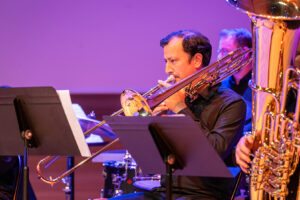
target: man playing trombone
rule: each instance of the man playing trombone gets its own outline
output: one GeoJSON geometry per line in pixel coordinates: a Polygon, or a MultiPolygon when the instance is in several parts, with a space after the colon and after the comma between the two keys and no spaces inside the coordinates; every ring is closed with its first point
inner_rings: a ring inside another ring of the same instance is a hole
{"type": "MultiPolygon", "coordinates": [[[[199,125],[199,134],[204,133],[208,140],[212,145],[227,165],[230,166],[232,162],[232,155],[233,149],[242,134],[246,110],[246,104],[239,95],[232,91],[220,87],[220,84],[203,88],[194,87],[199,80],[198,79],[185,87],[189,89],[183,89],[173,95],[167,99],[152,112],[157,113],[168,109],[174,114],[183,114],[191,116],[199,125]]],[[[198,32],[194,31],[185,30],[171,33],[161,40],[160,43],[164,50],[164,58],[166,62],[166,74],[174,76],[176,83],[208,66],[211,56],[211,45],[208,39],[198,32]]],[[[202,199],[225,200],[230,198],[231,188],[233,184],[233,180],[224,178],[198,177],[174,176],[172,188],[173,193],[172,195],[173,199],[202,199]]],[[[113,198],[114,199],[164,199],[165,188],[163,182],[162,187],[156,188],[148,193],[142,193],[130,194],[113,198]]],[[[160,80],[158,83],[168,88],[171,84],[160,80]]]]}

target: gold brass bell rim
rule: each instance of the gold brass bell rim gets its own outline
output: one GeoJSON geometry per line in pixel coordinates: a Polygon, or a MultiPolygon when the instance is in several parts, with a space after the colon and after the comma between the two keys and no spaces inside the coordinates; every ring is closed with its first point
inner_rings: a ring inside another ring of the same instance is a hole
{"type": "Polygon", "coordinates": [[[272,19],[289,20],[300,20],[300,0],[226,0],[230,5],[243,12],[251,16],[256,16],[264,18],[272,19]]]}

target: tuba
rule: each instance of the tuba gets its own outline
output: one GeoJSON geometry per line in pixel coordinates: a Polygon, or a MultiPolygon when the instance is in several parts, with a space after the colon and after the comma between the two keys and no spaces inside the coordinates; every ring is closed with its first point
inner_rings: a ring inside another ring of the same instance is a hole
{"type": "MultiPolygon", "coordinates": [[[[300,31],[300,0],[227,0],[228,3],[249,15],[252,23],[252,27],[254,59],[254,64],[252,74],[252,80],[248,83],[252,91],[252,132],[257,148],[253,149],[254,157],[251,164],[250,177],[250,196],[252,200],[275,199],[287,199],[290,191],[288,186],[292,176],[298,166],[299,160],[297,153],[300,147],[299,143],[300,135],[299,121],[300,101],[300,67],[294,66],[297,47],[299,41],[300,31]]],[[[297,196],[290,199],[300,199],[300,187],[296,185],[297,189],[297,196]]]]}

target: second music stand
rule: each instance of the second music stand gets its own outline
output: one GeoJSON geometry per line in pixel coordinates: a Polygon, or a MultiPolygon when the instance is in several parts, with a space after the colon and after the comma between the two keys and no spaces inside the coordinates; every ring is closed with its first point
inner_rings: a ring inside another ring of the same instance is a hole
{"type": "Polygon", "coordinates": [[[184,116],[176,116],[160,117],[156,116],[144,117],[104,116],[104,120],[110,125],[125,147],[130,152],[137,163],[145,173],[152,174],[168,174],[169,169],[167,169],[168,166],[165,161],[165,156],[172,152],[176,157],[177,165],[175,165],[175,172],[173,167],[172,174],[176,175],[191,176],[214,177],[233,178],[234,176],[226,166],[223,161],[204,135],[198,125],[190,117],[184,116]],[[169,148],[162,148],[165,144],[169,148]]]}

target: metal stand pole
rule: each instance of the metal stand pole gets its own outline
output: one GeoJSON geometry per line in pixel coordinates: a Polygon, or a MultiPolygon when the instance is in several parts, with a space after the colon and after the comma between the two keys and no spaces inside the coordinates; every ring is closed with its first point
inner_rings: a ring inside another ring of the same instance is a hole
{"type": "Polygon", "coordinates": [[[23,177],[23,200],[28,200],[28,192],[29,174],[29,168],[27,163],[28,157],[28,142],[32,137],[32,132],[29,130],[25,130],[27,131],[22,132],[22,134],[24,138],[24,160],[23,177]]]}
{"type": "MultiPolygon", "coordinates": [[[[66,192],[65,193],[66,200],[72,200],[76,199],[74,197],[74,172],[70,174],[70,175],[63,179],[63,181],[66,185],[64,189],[62,189],[66,192]]],[[[68,158],[67,156],[67,168],[68,170],[74,167],[74,158],[73,156],[69,156],[68,158]]]]}

